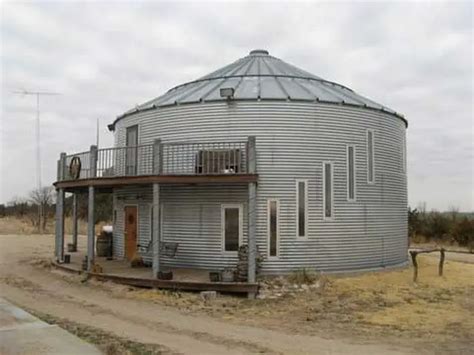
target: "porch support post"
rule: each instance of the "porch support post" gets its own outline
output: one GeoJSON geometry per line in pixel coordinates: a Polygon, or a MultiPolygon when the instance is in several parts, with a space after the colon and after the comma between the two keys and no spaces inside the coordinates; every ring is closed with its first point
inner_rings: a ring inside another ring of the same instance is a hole
{"type": "MultiPolygon", "coordinates": [[[[248,200],[248,247],[249,251],[248,256],[248,283],[256,283],[256,258],[257,254],[256,237],[256,214],[257,205],[256,201],[257,195],[257,187],[256,182],[250,182],[248,188],[249,195],[248,200]]],[[[248,174],[256,174],[256,140],[255,136],[250,136],[248,139],[247,149],[248,167],[248,174]]],[[[248,293],[248,298],[255,298],[255,293],[248,293]]]]}
{"type": "Polygon", "coordinates": [[[160,195],[160,185],[157,183],[153,183],[153,216],[152,224],[153,228],[152,245],[152,261],[153,277],[157,279],[160,268],[160,201],[159,203],[160,195]]]}
{"type": "Polygon", "coordinates": [[[57,190],[56,209],[56,234],[57,234],[56,238],[57,244],[56,257],[59,262],[63,261],[64,255],[64,205],[65,193],[63,188],[57,190]]]}
{"type": "Polygon", "coordinates": [[[78,202],[77,199],[77,193],[73,193],[72,210],[72,236],[73,252],[77,251],[78,237],[78,219],[77,212],[78,214],[77,207],[78,202]]]}
{"type": "MultiPolygon", "coordinates": [[[[89,186],[88,190],[88,228],[87,251],[87,271],[91,273],[94,262],[95,233],[95,191],[93,186],[89,186]]],[[[91,144],[90,151],[90,158],[89,156],[90,165],[89,178],[95,178],[97,174],[97,154],[98,156],[97,146],[91,144]]]]}
{"type": "Polygon", "coordinates": [[[87,251],[87,272],[91,272],[94,261],[95,231],[95,217],[94,208],[95,192],[93,186],[89,186],[88,197],[88,228],[87,251]]]}
{"type": "MultiPolygon", "coordinates": [[[[61,188],[57,190],[56,204],[56,208],[55,245],[55,254],[56,260],[60,262],[63,260],[64,252],[64,204],[65,194],[64,189],[61,188]]],[[[62,152],[60,156],[58,163],[58,169],[57,180],[59,181],[64,180],[65,177],[66,153],[62,152]]],[[[42,223],[41,219],[39,223],[42,223]]]]}

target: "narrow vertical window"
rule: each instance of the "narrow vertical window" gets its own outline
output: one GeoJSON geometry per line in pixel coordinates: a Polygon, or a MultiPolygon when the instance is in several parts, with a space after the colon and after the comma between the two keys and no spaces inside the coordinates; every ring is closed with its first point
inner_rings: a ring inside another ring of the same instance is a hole
{"type": "Polygon", "coordinates": [[[242,214],[240,205],[223,205],[222,208],[222,223],[223,245],[223,250],[227,252],[232,252],[237,251],[240,244],[241,239],[242,227],[242,214]]]}
{"type": "Polygon", "coordinates": [[[333,166],[331,162],[323,162],[324,178],[323,186],[324,190],[323,197],[324,213],[324,218],[329,219],[333,217],[333,166]]]}
{"type": "Polygon", "coordinates": [[[349,201],[354,201],[356,197],[355,196],[356,183],[355,164],[355,146],[351,145],[350,145],[348,146],[347,147],[347,197],[349,201]]]}
{"type": "Polygon", "coordinates": [[[296,183],[297,190],[296,193],[297,207],[296,205],[297,211],[297,237],[307,237],[307,180],[297,180],[296,183]]]}
{"type": "Polygon", "coordinates": [[[368,130],[367,133],[367,175],[368,183],[374,183],[374,131],[372,130],[368,130]]]}
{"type": "Polygon", "coordinates": [[[268,207],[267,211],[268,215],[268,254],[270,257],[274,257],[278,256],[279,252],[279,246],[278,248],[279,240],[279,200],[268,200],[268,207]]]}
{"type": "Polygon", "coordinates": [[[136,175],[137,171],[138,153],[137,147],[138,143],[138,126],[134,125],[126,128],[126,154],[125,158],[126,168],[126,175],[136,175]]]}

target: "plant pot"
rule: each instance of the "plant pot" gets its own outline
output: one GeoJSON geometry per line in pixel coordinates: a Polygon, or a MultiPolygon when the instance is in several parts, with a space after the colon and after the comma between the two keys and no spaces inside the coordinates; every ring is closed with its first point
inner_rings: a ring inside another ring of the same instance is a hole
{"type": "Polygon", "coordinates": [[[221,274],[221,278],[222,282],[234,282],[235,279],[234,270],[223,270],[221,274]]]}
{"type": "Polygon", "coordinates": [[[160,271],[158,274],[158,279],[161,280],[172,280],[173,278],[173,272],[171,271],[160,271]]]}
{"type": "Polygon", "coordinates": [[[65,254],[64,257],[64,263],[66,264],[70,264],[71,259],[71,255],[69,254],[65,254]]]}
{"type": "Polygon", "coordinates": [[[221,280],[221,273],[219,272],[209,272],[209,277],[211,282],[220,282],[221,280]]]}

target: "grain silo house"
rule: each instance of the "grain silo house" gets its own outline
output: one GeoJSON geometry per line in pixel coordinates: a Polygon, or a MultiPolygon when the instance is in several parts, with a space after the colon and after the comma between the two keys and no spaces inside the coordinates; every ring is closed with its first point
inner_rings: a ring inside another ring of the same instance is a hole
{"type": "MultiPolygon", "coordinates": [[[[361,96],[346,86],[320,78],[270,55],[266,50],[253,50],[247,56],[196,80],[174,87],[164,94],[124,113],[108,126],[115,136],[115,147],[105,149],[92,146],[86,153],[61,155],[58,171],[58,219],[56,257],[61,261],[64,256],[63,202],[65,192],[89,194],[89,215],[93,220],[95,192],[113,193],[113,258],[128,261],[138,256],[151,265],[150,277],[156,277],[161,270],[177,270],[181,268],[216,271],[237,267],[240,246],[248,246],[248,255],[241,255],[248,268],[248,283],[255,283],[256,267],[261,275],[286,273],[305,268],[327,272],[342,272],[383,268],[404,263],[407,259],[407,192],[405,139],[407,122],[401,114],[361,96]]],[[[89,227],[87,255],[90,269],[94,261],[94,231],[89,227]]]]}

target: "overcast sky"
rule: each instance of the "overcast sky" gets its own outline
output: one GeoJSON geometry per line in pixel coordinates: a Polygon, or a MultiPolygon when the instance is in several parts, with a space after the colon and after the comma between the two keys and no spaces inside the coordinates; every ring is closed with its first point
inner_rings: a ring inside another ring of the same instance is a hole
{"type": "Polygon", "coordinates": [[[471,3],[294,3],[217,3],[101,2],[72,2],[1,3],[1,49],[0,203],[8,202],[16,196],[24,196],[35,187],[35,97],[12,94],[19,89],[59,92],[61,96],[50,96],[41,98],[42,181],[50,185],[56,176],[56,162],[61,151],[72,152],[87,150],[95,141],[96,118],[100,118],[100,140],[103,147],[112,145],[113,137],[105,127],[118,115],[137,104],[160,95],[173,86],[197,78],[246,55],[253,48],[265,48],[271,54],[323,78],[343,84],[361,94],[404,114],[409,121],[408,142],[409,201],[412,207],[425,200],[429,209],[445,210],[452,206],[472,212],[474,196],[473,169],[474,164],[473,81],[473,8],[471,3]]]}

